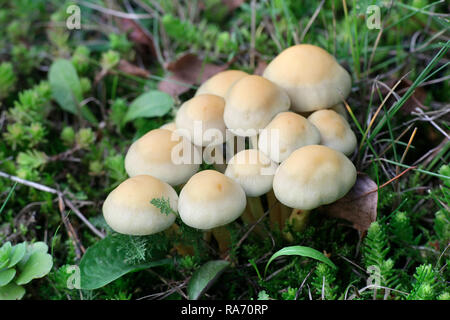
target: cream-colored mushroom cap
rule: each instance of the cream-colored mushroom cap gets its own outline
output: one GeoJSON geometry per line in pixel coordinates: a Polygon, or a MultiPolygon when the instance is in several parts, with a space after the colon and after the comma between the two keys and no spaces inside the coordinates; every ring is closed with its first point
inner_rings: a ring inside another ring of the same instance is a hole
{"type": "Polygon", "coordinates": [[[268,124],[277,113],[289,110],[290,102],[288,95],[282,89],[272,82],[260,76],[255,75],[251,75],[242,78],[234,83],[230,88],[226,95],[225,100],[224,120],[227,127],[235,134],[241,136],[253,136],[257,134],[257,130],[262,129],[268,124]],[[252,131],[245,132],[247,129],[252,131]]]}
{"type": "Polygon", "coordinates": [[[197,172],[201,161],[201,154],[199,150],[186,139],[169,130],[163,129],[154,129],[149,132],[134,142],[130,147],[125,158],[125,167],[126,171],[130,177],[143,174],[151,175],[173,186],[181,184],[187,181],[191,176],[197,172]]]}
{"type": "Polygon", "coordinates": [[[252,197],[258,197],[270,191],[272,187],[273,178],[278,165],[260,151],[256,149],[248,149],[239,152],[230,159],[225,174],[227,176],[239,183],[244,190],[247,196],[252,197]]]}
{"type": "Polygon", "coordinates": [[[320,144],[324,145],[341,152],[349,156],[355,149],[357,144],[357,140],[355,135],[347,121],[339,114],[332,110],[319,110],[309,115],[308,120],[316,126],[320,133],[321,139],[320,144]]]}
{"type": "Polygon", "coordinates": [[[212,94],[220,96],[224,98],[227,91],[232,84],[236,81],[243,77],[248,75],[246,72],[238,70],[228,70],[217,73],[213,76],[204,82],[197,90],[195,95],[206,94],[212,94]]]}
{"type": "Polygon", "coordinates": [[[328,147],[319,145],[311,145],[300,148],[292,153],[278,168],[273,181],[273,189],[276,197],[280,202],[289,207],[305,210],[310,210],[325,204],[329,204],[341,198],[350,190],[355,183],[356,179],[356,169],[352,162],[342,153],[328,147]]]}
{"type": "Polygon", "coordinates": [[[228,224],[238,218],[243,212],[246,206],[246,198],[245,193],[241,186],[236,182],[218,171],[210,170],[204,170],[194,175],[186,184],[183,188],[180,193],[178,205],[178,210],[180,217],[185,224],[194,228],[201,229],[210,229],[228,224]]]}
{"type": "Polygon", "coordinates": [[[163,198],[169,201],[170,207],[176,212],[178,201],[178,196],[174,189],[168,184],[158,179],[148,175],[138,175],[124,181],[109,194],[103,204],[103,215],[108,225],[115,231],[123,234],[134,235],[148,235],[160,232],[170,227],[173,223],[176,217],[173,213],[167,214],[161,213],[160,209],[151,204],[152,199],[159,198],[163,198]]]}
{"type": "Polygon", "coordinates": [[[260,133],[258,144],[258,148],[272,159],[273,161],[280,162],[284,161],[292,152],[301,147],[308,145],[319,144],[320,140],[320,134],[316,127],[304,117],[293,112],[282,112],[275,116],[275,117],[260,133]]]}
{"type": "Polygon", "coordinates": [[[284,89],[288,94],[291,100],[292,110],[299,112],[304,112],[328,108],[342,101],[342,99],[347,97],[351,90],[351,78],[348,72],[341,66],[338,63],[334,57],[322,48],[308,44],[301,44],[287,48],[271,61],[265,70],[263,76],[272,81],[284,89]]]}
{"type": "Polygon", "coordinates": [[[202,94],[196,96],[182,104],[177,113],[176,118],[176,124],[177,128],[187,130],[186,133],[191,142],[198,146],[206,146],[210,144],[217,144],[224,143],[226,138],[226,127],[223,118],[225,104],[225,100],[219,96],[211,94],[202,94]]]}
{"type": "Polygon", "coordinates": [[[161,126],[160,129],[164,129],[172,131],[172,132],[176,130],[177,128],[175,122],[171,122],[167,123],[161,126]]]}

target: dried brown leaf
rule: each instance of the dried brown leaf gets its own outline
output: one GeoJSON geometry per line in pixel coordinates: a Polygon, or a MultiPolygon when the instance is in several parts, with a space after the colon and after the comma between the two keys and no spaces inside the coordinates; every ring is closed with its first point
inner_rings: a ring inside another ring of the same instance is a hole
{"type": "MultiPolygon", "coordinates": [[[[409,114],[414,111],[416,107],[422,108],[426,109],[427,108],[423,105],[425,101],[427,94],[426,90],[422,87],[417,87],[414,91],[412,95],[407,99],[403,105],[400,110],[404,114],[409,114]]],[[[411,87],[412,81],[408,79],[402,79],[396,90],[397,93],[401,96],[411,87]]],[[[391,79],[385,83],[390,87],[394,86],[398,79],[391,79]]],[[[381,94],[387,94],[388,92],[387,88],[382,87],[381,94]]],[[[394,99],[393,97],[390,99],[394,99]]]]}
{"type": "Polygon", "coordinates": [[[377,218],[377,205],[378,201],[377,184],[367,175],[359,173],[355,184],[351,190],[342,198],[332,204],[320,207],[320,211],[332,217],[344,219],[352,223],[354,228],[362,233],[366,232],[370,226],[377,218]]]}
{"type": "Polygon", "coordinates": [[[165,68],[169,71],[173,73],[160,82],[158,86],[159,90],[163,91],[173,96],[177,96],[189,90],[193,85],[203,83],[203,82],[217,73],[223,71],[228,68],[228,64],[222,65],[217,65],[205,63],[196,55],[191,53],[186,53],[174,62],[169,63],[165,68]]]}
{"type": "Polygon", "coordinates": [[[134,21],[130,19],[125,19],[121,18],[123,19],[118,19],[120,29],[128,34],[128,38],[134,43],[143,46],[147,47],[149,49],[152,56],[156,57],[156,51],[153,38],[147,33],[143,30],[139,24],[134,21]]]}
{"type": "Polygon", "coordinates": [[[150,76],[150,72],[131,63],[123,59],[121,59],[118,66],[118,69],[124,73],[132,75],[146,78],[150,76]]]}
{"type": "Polygon", "coordinates": [[[263,60],[259,60],[257,65],[254,71],[254,74],[257,75],[262,76],[268,64],[264,61],[263,60]]]}

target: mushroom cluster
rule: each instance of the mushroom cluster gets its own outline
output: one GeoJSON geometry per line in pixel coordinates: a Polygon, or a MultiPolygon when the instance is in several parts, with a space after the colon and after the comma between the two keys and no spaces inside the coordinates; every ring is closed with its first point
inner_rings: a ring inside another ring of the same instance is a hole
{"type": "MultiPolygon", "coordinates": [[[[109,194],[103,205],[103,212],[106,222],[116,232],[133,235],[147,235],[163,231],[173,225],[177,215],[188,226],[203,230],[211,230],[221,249],[226,249],[223,227],[241,217],[245,223],[255,223],[260,221],[268,209],[271,226],[278,226],[281,231],[289,220],[296,230],[301,230],[310,211],[320,206],[329,204],[343,197],[356,182],[356,169],[349,157],[356,148],[356,138],[346,118],[346,111],[341,102],[349,95],[351,88],[351,76],[327,51],[314,45],[302,44],[285,49],[269,63],[262,76],[249,74],[239,70],[227,70],[214,75],[199,87],[194,97],[182,104],[179,108],[174,121],[147,133],[132,144],[125,157],[125,168],[130,178],[123,182],[109,194]],[[164,214],[152,203],[154,198],[167,200],[173,214],[164,214]],[[212,164],[216,170],[198,170],[203,162],[212,164]]],[[[262,226],[258,226],[254,231],[263,232],[262,226]]]]}

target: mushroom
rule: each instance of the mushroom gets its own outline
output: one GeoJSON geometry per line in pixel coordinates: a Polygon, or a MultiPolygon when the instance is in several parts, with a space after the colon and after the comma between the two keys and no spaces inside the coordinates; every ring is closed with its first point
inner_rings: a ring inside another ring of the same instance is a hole
{"type": "Polygon", "coordinates": [[[204,159],[208,164],[213,164],[219,171],[224,171],[225,167],[224,162],[224,157],[222,148],[227,138],[226,127],[223,118],[225,100],[219,96],[211,94],[200,94],[182,104],[177,113],[176,118],[177,133],[186,137],[195,145],[203,148],[202,152],[204,159]]]}
{"type": "Polygon", "coordinates": [[[227,91],[232,84],[239,79],[248,75],[247,73],[239,70],[226,70],[216,74],[204,82],[197,90],[195,95],[206,94],[212,94],[217,95],[224,98],[227,91]]]}
{"type": "MultiPolygon", "coordinates": [[[[231,86],[226,95],[225,100],[224,120],[227,127],[235,134],[239,136],[248,136],[252,138],[256,137],[259,130],[264,128],[270,122],[274,116],[280,112],[287,111],[290,106],[290,101],[288,95],[282,89],[272,82],[260,76],[254,75],[249,75],[238,80],[231,86]]],[[[257,147],[256,143],[253,139],[252,144],[253,149],[257,147]]]]}
{"type": "Polygon", "coordinates": [[[200,151],[186,139],[169,130],[163,129],[154,129],[147,133],[132,144],[127,153],[125,159],[125,167],[126,171],[130,177],[143,174],[151,175],[168,183],[173,186],[179,185],[185,182],[198,171],[201,160],[200,151]]]}
{"type": "MultiPolygon", "coordinates": [[[[272,188],[273,178],[278,165],[268,157],[260,151],[256,149],[248,149],[239,152],[230,159],[225,174],[227,176],[239,183],[245,192],[247,197],[247,207],[242,217],[245,222],[250,223],[255,223],[264,213],[264,211],[260,196],[267,194],[272,188]]],[[[260,228],[257,232],[261,234],[260,228]]]]}
{"type": "Polygon", "coordinates": [[[311,114],[307,119],[316,126],[320,133],[321,138],[320,144],[324,145],[341,152],[349,156],[355,149],[357,144],[357,140],[355,135],[347,121],[339,114],[332,110],[318,110],[311,114]]]}
{"type": "Polygon", "coordinates": [[[288,48],[284,50],[276,57],[269,64],[264,71],[263,76],[275,83],[285,90],[291,99],[292,109],[297,112],[307,112],[331,107],[337,104],[347,97],[351,89],[351,78],[348,72],[338,63],[334,57],[322,48],[308,44],[300,44],[288,48]]]}
{"type": "Polygon", "coordinates": [[[291,154],[278,168],[275,174],[273,184],[273,188],[276,198],[285,205],[294,209],[291,216],[304,221],[296,226],[298,232],[305,226],[304,222],[312,209],[314,209],[322,205],[329,204],[343,197],[352,187],[356,181],[356,169],[352,162],[342,153],[326,146],[318,145],[309,145],[298,149],[291,154]]]}
{"type": "Polygon", "coordinates": [[[229,238],[226,231],[223,227],[240,217],[246,206],[246,196],[244,191],[240,185],[232,179],[217,171],[213,170],[205,170],[197,173],[191,177],[180,192],[178,204],[178,210],[181,220],[187,225],[191,227],[203,230],[211,230],[218,242],[220,251],[223,253],[229,246],[229,238]]]}
{"type": "Polygon", "coordinates": [[[223,118],[225,104],[225,100],[219,96],[211,94],[201,94],[196,96],[182,104],[177,113],[175,122],[177,128],[187,130],[189,140],[197,146],[204,147],[212,144],[214,145],[221,144],[225,141],[226,127],[223,118]]]}
{"type": "MultiPolygon", "coordinates": [[[[306,145],[319,144],[320,140],[320,134],[316,127],[304,117],[293,112],[282,112],[277,115],[260,133],[258,144],[258,148],[267,155],[274,161],[279,163],[283,161],[295,150],[306,145]]],[[[291,212],[291,210],[281,203],[277,201],[272,191],[267,194],[268,203],[271,209],[269,215],[270,222],[273,228],[277,225],[282,229],[291,212]]]]}
{"type": "Polygon", "coordinates": [[[131,235],[148,235],[157,233],[167,229],[174,223],[176,216],[174,213],[167,214],[160,213],[160,209],[151,204],[151,199],[160,198],[168,199],[171,208],[175,211],[178,204],[178,196],[174,189],[168,184],[154,177],[147,175],[137,175],[124,181],[113,190],[109,194],[103,204],[102,208],[104,217],[108,225],[115,231],[119,233],[131,235]]]}
{"type": "Polygon", "coordinates": [[[275,117],[260,133],[258,144],[258,148],[267,155],[274,161],[279,163],[283,161],[295,150],[306,145],[320,144],[320,135],[319,131],[312,123],[302,116],[293,112],[283,112],[276,115],[275,117]]]}

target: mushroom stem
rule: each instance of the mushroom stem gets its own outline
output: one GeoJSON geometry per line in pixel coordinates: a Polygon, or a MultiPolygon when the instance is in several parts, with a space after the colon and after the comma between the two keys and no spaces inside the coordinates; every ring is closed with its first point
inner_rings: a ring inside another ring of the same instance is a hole
{"type": "Polygon", "coordinates": [[[228,252],[231,246],[231,235],[229,231],[226,226],[221,226],[219,227],[213,228],[211,231],[218,244],[220,254],[223,256],[228,252]]]}
{"type": "Polygon", "coordinates": [[[261,198],[259,197],[247,197],[247,202],[253,217],[254,217],[255,221],[255,222],[264,215],[264,210],[261,202],[261,198]]]}
{"type": "MultiPolygon", "coordinates": [[[[292,211],[289,217],[289,223],[291,226],[293,231],[298,232],[299,232],[303,231],[306,227],[308,223],[309,217],[311,212],[310,210],[292,209],[292,211]]],[[[291,233],[289,232],[283,232],[285,239],[291,242],[293,241],[293,237],[291,233]]]]}
{"type": "Polygon", "coordinates": [[[249,137],[249,145],[250,149],[258,149],[258,135],[254,135],[249,137]]]}
{"type": "MultiPolygon", "coordinates": [[[[257,222],[260,217],[264,214],[264,210],[261,201],[262,200],[258,197],[247,197],[247,205],[245,210],[241,217],[241,218],[245,223],[249,224],[253,224],[257,222]]],[[[254,231],[256,233],[261,237],[265,235],[263,228],[259,225],[255,226],[254,231]]]]}
{"type": "Polygon", "coordinates": [[[286,206],[277,200],[272,189],[267,195],[268,205],[270,210],[269,215],[270,224],[272,228],[278,227],[280,231],[283,229],[287,220],[291,214],[292,209],[286,206]]]}
{"type": "MultiPolygon", "coordinates": [[[[173,248],[180,256],[193,255],[194,255],[194,248],[192,245],[188,245],[184,244],[180,241],[178,241],[174,244],[173,248]]],[[[166,234],[169,236],[174,237],[179,237],[181,234],[180,228],[179,228],[178,224],[174,223],[170,228],[166,230],[166,234]]]]}

